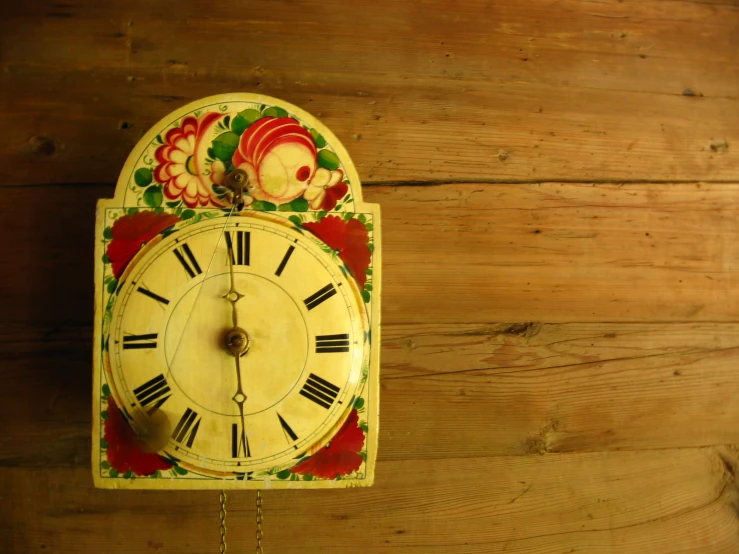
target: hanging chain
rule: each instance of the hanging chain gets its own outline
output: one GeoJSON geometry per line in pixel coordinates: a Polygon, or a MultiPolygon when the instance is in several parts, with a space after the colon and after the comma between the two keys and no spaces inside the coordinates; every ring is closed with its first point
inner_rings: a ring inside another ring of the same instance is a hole
{"type": "Polygon", "coordinates": [[[262,525],[263,521],[262,510],[262,502],[261,491],[257,489],[256,504],[256,542],[257,540],[256,554],[263,554],[263,551],[261,543],[263,538],[262,525]]]}
{"type": "Polygon", "coordinates": [[[226,506],[227,495],[226,495],[225,491],[221,491],[220,496],[220,503],[221,507],[220,512],[220,532],[221,536],[220,551],[221,554],[225,553],[227,549],[226,538],[227,527],[226,526],[226,519],[227,515],[226,506]]]}
{"type": "MultiPolygon", "coordinates": [[[[226,504],[227,496],[225,491],[221,491],[219,499],[220,501],[220,532],[221,536],[220,549],[220,554],[225,554],[227,549],[226,538],[227,527],[226,526],[226,516],[227,518],[226,504]]],[[[256,554],[263,554],[262,541],[263,537],[262,524],[263,523],[261,491],[257,490],[256,503],[256,554]]]]}

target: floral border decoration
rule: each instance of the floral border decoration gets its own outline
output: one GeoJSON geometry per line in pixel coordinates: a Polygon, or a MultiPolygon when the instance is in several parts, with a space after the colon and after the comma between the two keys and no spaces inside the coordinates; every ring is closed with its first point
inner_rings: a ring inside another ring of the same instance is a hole
{"type": "MultiPolygon", "coordinates": [[[[202,219],[218,217],[225,212],[197,211],[180,206],[169,212],[160,207],[153,210],[133,208],[107,211],[113,224],[104,229],[103,240],[106,246],[103,261],[105,268],[104,284],[103,353],[108,349],[107,339],[119,282],[132,260],[146,244],[158,237],[173,233],[175,225],[196,223],[202,219]]],[[[101,470],[104,477],[131,479],[138,477],[165,478],[216,478],[212,476],[189,471],[177,464],[178,460],[145,451],[129,422],[127,416],[116,404],[108,384],[103,384],[101,390],[101,470]]],[[[348,418],[328,444],[299,459],[289,467],[275,467],[268,471],[250,473],[247,478],[266,480],[274,477],[280,480],[313,480],[364,479],[363,467],[367,458],[368,421],[358,417],[365,412],[365,398],[357,397],[348,418]]],[[[307,231],[318,238],[322,249],[333,256],[344,273],[352,276],[360,288],[363,300],[367,303],[371,302],[372,280],[371,260],[373,251],[372,224],[365,214],[344,213],[341,217],[321,211],[309,214],[292,214],[287,218],[302,232],[307,231]]],[[[364,390],[368,375],[368,367],[364,366],[360,390],[364,390]]],[[[247,475],[237,474],[233,478],[244,479],[247,475]]],[[[106,373],[102,370],[102,380],[106,381],[106,373]]]]}
{"type": "Polygon", "coordinates": [[[208,106],[218,111],[197,110],[174,121],[168,131],[159,135],[145,148],[129,178],[128,190],[134,194],[137,206],[153,208],[171,208],[225,207],[227,190],[223,185],[225,174],[236,168],[243,169],[250,178],[244,203],[248,208],[266,211],[345,211],[354,209],[349,177],[339,158],[331,146],[319,132],[280,107],[245,103],[239,104],[248,108],[237,111],[224,104],[208,106]]]}

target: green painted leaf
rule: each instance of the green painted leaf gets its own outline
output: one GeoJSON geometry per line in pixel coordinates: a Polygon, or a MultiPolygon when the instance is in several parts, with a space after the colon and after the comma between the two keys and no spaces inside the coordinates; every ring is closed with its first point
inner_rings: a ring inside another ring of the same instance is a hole
{"type": "Polygon", "coordinates": [[[277,478],[283,480],[287,479],[290,477],[291,473],[290,469],[286,469],[281,471],[276,474],[277,478]]]}
{"type": "Polygon", "coordinates": [[[145,187],[152,183],[152,170],[146,167],[142,167],[137,170],[134,175],[134,180],[136,184],[140,187],[145,187]]]}
{"type": "Polygon", "coordinates": [[[371,223],[366,223],[365,226],[368,232],[373,230],[373,224],[371,223]]]}
{"type": "Polygon", "coordinates": [[[366,221],[366,216],[363,214],[358,214],[360,215],[356,218],[362,223],[365,223],[366,221]]]}
{"type": "Polygon", "coordinates": [[[293,223],[298,226],[300,226],[302,225],[302,221],[300,217],[296,215],[290,215],[288,219],[293,223]]]}
{"type": "Polygon", "coordinates": [[[269,202],[256,200],[251,205],[252,209],[256,210],[267,211],[275,211],[278,207],[274,204],[269,202]]]}
{"type": "Polygon", "coordinates": [[[310,129],[310,132],[314,140],[316,147],[320,149],[325,147],[327,143],[326,142],[322,135],[318,133],[315,129],[310,129]]]}
{"type": "Polygon", "coordinates": [[[367,453],[366,451],[362,451],[359,453],[362,458],[365,463],[367,459],[367,453]]]}
{"type": "Polygon", "coordinates": [[[188,474],[188,470],[176,465],[175,464],[172,468],[172,469],[176,474],[180,475],[184,475],[188,474]]]}
{"type": "Polygon", "coordinates": [[[364,399],[360,397],[361,398],[357,398],[354,403],[354,409],[360,410],[364,405],[365,401],[364,399]]]}
{"type": "Polygon", "coordinates": [[[340,164],[338,157],[330,150],[325,149],[318,152],[317,159],[319,166],[323,167],[330,170],[334,170],[339,168],[340,164]]]}
{"type": "Polygon", "coordinates": [[[109,463],[110,462],[104,461],[102,462],[101,463],[101,467],[104,469],[111,469],[109,468],[111,467],[109,463]]]}
{"type": "Polygon", "coordinates": [[[138,213],[139,209],[135,207],[131,207],[126,210],[126,214],[129,215],[133,215],[137,213],[138,213]]]}
{"type": "Polygon", "coordinates": [[[365,284],[365,290],[370,291],[372,291],[372,284],[368,282],[366,283],[365,284]]]}
{"type": "Polygon", "coordinates": [[[102,387],[102,391],[104,398],[106,398],[111,395],[111,391],[108,385],[106,384],[105,383],[102,387]]]}
{"type": "Polygon", "coordinates": [[[239,143],[239,135],[230,131],[221,134],[213,141],[213,150],[215,157],[223,161],[230,161],[239,143]]]}
{"type": "Polygon", "coordinates": [[[109,473],[110,477],[114,478],[118,477],[119,473],[116,469],[110,469],[109,473]]]}
{"type": "Polygon", "coordinates": [[[307,199],[300,197],[293,200],[289,205],[292,211],[299,212],[304,212],[308,210],[309,205],[307,199]]]}
{"type": "Polygon", "coordinates": [[[368,425],[366,421],[360,421],[358,425],[358,427],[364,431],[366,433],[368,433],[368,425]]]}
{"type": "Polygon", "coordinates": [[[129,479],[133,476],[133,472],[130,470],[121,476],[125,479],[129,479]]]}
{"type": "Polygon", "coordinates": [[[224,127],[228,128],[230,124],[231,120],[231,116],[229,115],[228,115],[224,118],[223,123],[224,127]]]}
{"type": "Polygon", "coordinates": [[[369,303],[371,298],[370,292],[366,290],[362,290],[361,293],[361,295],[365,303],[369,303]]]}
{"type": "Polygon", "coordinates": [[[344,214],[343,218],[347,221],[353,218],[354,214],[350,212],[348,212],[344,214]]]}
{"type": "Polygon", "coordinates": [[[303,476],[303,480],[308,481],[312,481],[313,479],[313,475],[311,474],[306,474],[303,476]]]}
{"type": "Polygon", "coordinates": [[[250,126],[263,116],[259,111],[252,109],[248,109],[239,113],[233,120],[231,126],[232,131],[237,134],[240,135],[250,126]]]}
{"type": "Polygon", "coordinates": [[[101,417],[103,420],[107,420],[108,418],[108,414],[107,410],[105,410],[101,412],[101,417]]]}
{"type": "Polygon", "coordinates": [[[111,227],[109,226],[104,229],[103,235],[106,240],[110,240],[113,238],[112,233],[111,227]]]}
{"type": "Polygon", "coordinates": [[[271,106],[264,110],[261,114],[265,117],[288,117],[288,112],[282,108],[275,106],[271,106]]]}
{"type": "Polygon", "coordinates": [[[323,219],[323,218],[327,216],[327,212],[323,211],[319,211],[316,215],[317,222],[318,221],[319,221],[323,219]]]}
{"type": "Polygon", "coordinates": [[[143,199],[147,206],[153,208],[157,208],[162,205],[163,197],[161,186],[156,185],[152,185],[145,190],[143,195],[143,199]]]}
{"type": "Polygon", "coordinates": [[[165,205],[170,208],[176,208],[182,203],[178,200],[176,201],[166,202],[165,205]]]}
{"type": "Polygon", "coordinates": [[[117,288],[118,282],[115,278],[109,282],[107,286],[107,290],[109,294],[113,294],[117,288]]]}
{"type": "Polygon", "coordinates": [[[366,269],[365,273],[367,274],[365,275],[372,275],[373,273],[372,269],[371,268],[367,268],[369,269],[366,269]]]}
{"type": "Polygon", "coordinates": [[[107,254],[103,254],[102,258],[102,262],[105,264],[109,264],[110,262],[110,260],[107,254]]]}
{"type": "Polygon", "coordinates": [[[369,243],[367,246],[371,253],[375,252],[374,251],[374,245],[373,243],[369,243]]]}
{"type": "Polygon", "coordinates": [[[150,478],[160,478],[161,476],[161,472],[160,470],[156,470],[155,472],[150,475],[150,478]]]}
{"type": "Polygon", "coordinates": [[[184,220],[190,219],[196,215],[196,211],[189,209],[183,211],[181,215],[181,219],[184,220]]]}
{"type": "Polygon", "coordinates": [[[159,144],[164,144],[161,135],[157,135],[156,139],[159,144]]]}

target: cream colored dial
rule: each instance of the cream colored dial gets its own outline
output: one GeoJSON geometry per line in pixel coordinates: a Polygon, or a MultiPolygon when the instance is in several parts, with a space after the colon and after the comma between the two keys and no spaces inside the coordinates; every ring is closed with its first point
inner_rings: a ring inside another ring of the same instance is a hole
{"type": "Polygon", "coordinates": [[[166,414],[171,431],[165,452],[192,467],[214,472],[241,473],[283,466],[322,441],[345,418],[358,390],[364,361],[367,323],[357,289],[315,239],[296,231],[290,224],[268,216],[252,215],[213,218],[184,227],[167,236],[138,259],[121,286],[114,310],[108,342],[111,378],[115,396],[134,423],[154,411],[166,414]],[[226,336],[233,328],[233,315],[237,315],[239,327],[248,335],[249,349],[237,358],[226,347],[226,336]],[[239,294],[237,302],[224,297],[232,288],[229,257],[233,271],[233,287],[239,294]]]}

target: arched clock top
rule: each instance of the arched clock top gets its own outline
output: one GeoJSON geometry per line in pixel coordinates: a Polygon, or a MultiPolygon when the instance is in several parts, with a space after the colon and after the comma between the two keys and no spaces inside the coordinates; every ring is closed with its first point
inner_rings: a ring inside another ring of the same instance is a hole
{"type": "Polygon", "coordinates": [[[229,190],[225,185],[226,176],[235,169],[242,169],[248,178],[245,199],[245,208],[263,211],[316,212],[355,212],[362,203],[361,185],[357,171],[346,150],[335,135],[318,120],[307,112],[283,100],[251,93],[231,93],[207,97],[182,107],[156,123],[142,138],[129,155],[116,185],[115,199],[120,207],[177,209],[218,208],[227,206],[229,190]]]}

